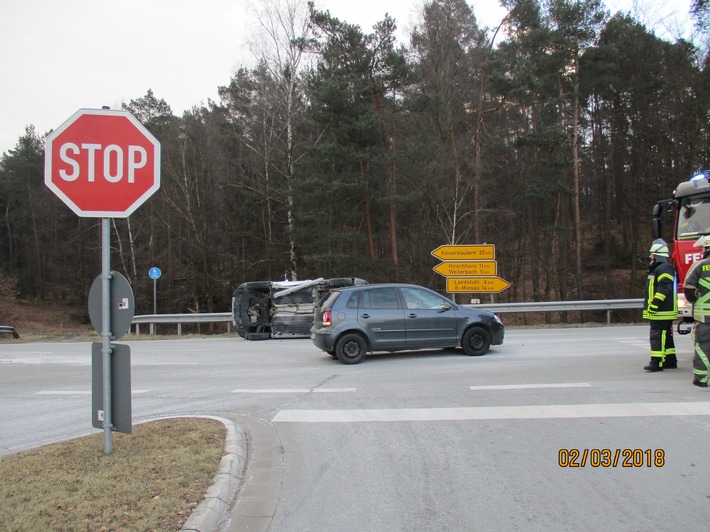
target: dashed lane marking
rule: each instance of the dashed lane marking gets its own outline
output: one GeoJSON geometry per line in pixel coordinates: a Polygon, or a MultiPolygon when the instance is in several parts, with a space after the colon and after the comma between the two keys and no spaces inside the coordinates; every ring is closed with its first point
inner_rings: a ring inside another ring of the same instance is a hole
{"type": "Polygon", "coordinates": [[[649,340],[640,338],[620,338],[615,341],[628,346],[635,347],[645,349],[649,349],[649,340]]]}
{"type": "MultiPolygon", "coordinates": [[[[50,390],[48,391],[40,391],[35,393],[35,395],[58,395],[62,396],[77,395],[91,395],[93,391],[73,391],[69,390],[61,391],[54,391],[50,390]]],[[[147,393],[149,390],[132,390],[131,393],[134,394],[140,394],[147,393]]]]}
{"type": "Polygon", "coordinates": [[[475,391],[482,390],[500,390],[523,389],[535,389],[558,388],[574,388],[591,387],[591,383],[550,383],[548,384],[526,384],[504,385],[492,385],[470,386],[470,389],[475,391]]]}
{"type": "Polygon", "coordinates": [[[358,388],[294,388],[292,389],[236,389],[231,393],[261,394],[273,394],[296,393],[346,393],[355,392],[358,388]]]}

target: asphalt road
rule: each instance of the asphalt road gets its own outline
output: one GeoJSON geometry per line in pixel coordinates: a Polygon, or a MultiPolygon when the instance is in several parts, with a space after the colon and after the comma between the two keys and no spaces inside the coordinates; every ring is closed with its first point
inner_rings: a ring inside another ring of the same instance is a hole
{"type": "MultiPolygon", "coordinates": [[[[677,337],[679,368],[649,375],[641,369],[648,359],[648,329],[645,325],[571,329],[520,329],[507,331],[506,342],[483,357],[466,357],[459,352],[437,351],[369,356],[361,365],[345,366],[314,348],[308,339],[248,342],[239,338],[127,341],[132,353],[133,423],[170,415],[213,415],[235,420],[249,436],[249,458],[244,487],[223,530],[327,530],[331,531],[466,530],[704,530],[710,517],[710,451],[710,391],[692,386],[692,344],[689,336],[677,337]]],[[[92,432],[90,343],[19,343],[0,342],[0,455],[92,432]]]]}

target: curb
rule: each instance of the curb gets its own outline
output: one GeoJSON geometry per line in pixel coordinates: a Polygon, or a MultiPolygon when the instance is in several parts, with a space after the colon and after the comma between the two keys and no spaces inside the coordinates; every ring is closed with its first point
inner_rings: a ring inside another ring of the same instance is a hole
{"type": "Polygon", "coordinates": [[[244,431],[230,420],[224,418],[211,416],[174,416],[175,418],[184,417],[193,417],[216,420],[222,423],[227,431],[223,456],[213,483],[208,489],[204,498],[198,505],[180,530],[180,532],[208,532],[216,530],[218,525],[228,513],[229,506],[241,483],[246,462],[246,441],[244,431]]]}

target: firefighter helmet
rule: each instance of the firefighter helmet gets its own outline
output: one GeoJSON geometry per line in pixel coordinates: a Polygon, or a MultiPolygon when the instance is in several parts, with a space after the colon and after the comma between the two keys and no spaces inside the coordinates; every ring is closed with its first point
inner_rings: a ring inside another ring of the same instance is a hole
{"type": "Polygon", "coordinates": [[[703,235],[694,243],[694,247],[706,249],[710,249],[710,235],[703,235]]]}
{"type": "Polygon", "coordinates": [[[657,257],[662,257],[669,258],[669,249],[667,243],[662,239],[657,239],[653,241],[653,242],[649,251],[649,254],[653,254],[657,257]]]}

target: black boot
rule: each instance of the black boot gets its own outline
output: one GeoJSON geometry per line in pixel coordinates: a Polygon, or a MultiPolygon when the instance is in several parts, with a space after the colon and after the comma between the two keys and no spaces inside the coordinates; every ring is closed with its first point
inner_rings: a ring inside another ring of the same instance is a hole
{"type": "Polygon", "coordinates": [[[655,357],[652,357],[650,362],[648,365],[644,366],[644,370],[648,371],[649,372],[655,372],[662,371],[663,367],[660,366],[659,362],[659,358],[655,357]]]}
{"type": "Polygon", "coordinates": [[[695,377],[693,381],[693,385],[700,387],[708,387],[708,383],[706,382],[702,382],[699,378],[695,377]]]}
{"type": "Polygon", "coordinates": [[[663,369],[676,369],[677,367],[677,359],[675,354],[667,355],[662,365],[663,369]]]}

